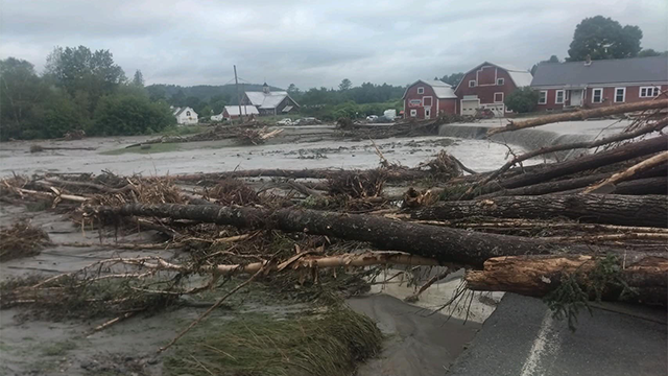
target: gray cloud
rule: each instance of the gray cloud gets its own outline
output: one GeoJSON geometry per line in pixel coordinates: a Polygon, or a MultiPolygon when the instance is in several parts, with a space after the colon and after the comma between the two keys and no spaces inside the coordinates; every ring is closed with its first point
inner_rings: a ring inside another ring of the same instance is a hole
{"type": "Polygon", "coordinates": [[[255,0],[246,2],[193,0],[189,1],[125,0],[106,2],[79,0],[0,0],[0,57],[14,56],[29,60],[40,70],[53,46],[87,46],[93,49],[109,49],[129,76],[136,69],[141,69],[148,83],[203,84],[224,84],[232,78],[232,65],[237,64],[241,77],[250,82],[260,82],[265,79],[273,85],[286,87],[292,82],[303,89],[320,86],[335,87],[342,78],[350,78],[355,85],[365,81],[403,85],[422,77],[427,78],[469,69],[485,60],[527,67],[552,55],[565,56],[575,27],[583,18],[601,14],[627,24],[638,25],[644,31],[643,47],[668,50],[668,4],[663,0],[625,0],[584,2],[580,0],[454,1],[361,1],[341,0],[336,2],[255,0]]]}

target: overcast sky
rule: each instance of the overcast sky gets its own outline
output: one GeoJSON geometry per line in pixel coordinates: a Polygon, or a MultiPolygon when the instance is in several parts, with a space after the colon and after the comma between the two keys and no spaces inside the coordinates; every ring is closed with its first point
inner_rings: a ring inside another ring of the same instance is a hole
{"type": "Polygon", "coordinates": [[[86,46],[92,49],[109,49],[129,77],[140,68],[147,83],[167,83],[185,85],[229,83],[233,78],[232,64],[236,64],[241,78],[248,82],[260,83],[265,80],[273,86],[286,87],[292,82],[302,89],[319,86],[334,87],[344,78],[349,78],[355,86],[365,81],[403,85],[413,81],[470,69],[485,60],[528,68],[534,63],[555,54],[561,58],[566,56],[575,26],[584,18],[600,14],[626,24],[638,25],[644,33],[642,47],[668,50],[668,0],[628,0],[608,1],[594,0],[414,1],[394,0],[378,1],[362,0],[312,1],[284,0],[211,1],[201,0],[174,1],[166,0],[0,0],[0,57],[13,56],[31,61],[41,71],[48,53],[56,46],[86,46]]]}

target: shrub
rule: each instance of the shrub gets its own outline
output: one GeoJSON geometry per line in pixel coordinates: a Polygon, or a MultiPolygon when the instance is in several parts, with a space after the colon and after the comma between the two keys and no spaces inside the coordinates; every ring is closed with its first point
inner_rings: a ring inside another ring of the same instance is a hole
{"type": "Polygon", "coordinates": [[[507,97],[505,101],[507,108],[518,113],[525,113],[532,112],[535,108],[538,102],[539,98],[539,93],[529,87],[524,87],[516,90],[507,97]]]}
{"type": "Polygon", "coordinates": [[[93,126],[90,130],[90,134],[99,135],[133,135],[157,132],[161,131],[170,125],[176,123],[175,119],[166,103],[160,102],[151,102],[147,97],[139,95],[112,95],[101,98],[95,113],[93,126]]]}

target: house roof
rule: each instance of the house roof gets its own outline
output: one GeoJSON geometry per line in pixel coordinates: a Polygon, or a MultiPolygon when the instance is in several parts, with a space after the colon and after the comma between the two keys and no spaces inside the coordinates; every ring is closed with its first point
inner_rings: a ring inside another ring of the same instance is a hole
{"type": "Polygon", "coordinates": [[[593,84],[620,83],[651,83],[668,81],[668,57],[660,56],[658,57],[632,58],[608,60],[593,60],[590,65],[585,65],[584,61],[560,63],[546,63],[538,65],[531,87],[554,86],[585,86],[593,84]]]}
{"type": "Polygon", "coordinates": [[[439,80],[419,80],[414,83],[408,86],[403,96],[405,99],[408,89],[409,88],[419,83],[422,83],[426,85],[431,87],[435,93],[436,97],[440,99],[453,98],[457,98],[452,87],[450,85],[439,80]]]}
{"type": "MultiPolygon", "coordinates": [[[[517,87],[521,87],[530,86],[533,78],[532,74],[528,70],[517,67],[512,65],[506,64],[497,64],[486,61],[472,69],[466,72],[465,75],[470,73],[475,70],[476,70],[485,65],[492,65],[507,71],[510,77],[513,82],[517,87]]],[[[461,80],[455,90],[462,84],[461,80]]]]}
{"type": "Polygon", "coordinates": [[[290,98],[292,102],[296,103],[289,95],[287,92],[283,91],[264,93],[265,92],[247,91],[245,93],[251,103],[255,106],[257,106],[262,109],[272,109],[277,107],[286,97],[290,98]]]}
{"type": "MultiPolygon", "coordinates": [[[[245,106],[241,106],[242,115],[259,115],[259,111],[258,110],[255,106],[251,105],[247,105],[245,106]]],[[[239,116],[239,110],[240,106],[236,105],[232,105],[230,106],[225,106],[224,109],[228,114],[230,116],[239,116]]]]}
{"type": "Polygon", "coordinates": [[[175,116],[179,116],[179,115],[187,110],[191,111],[191,113],[197,115],[195,111],[191,108],[190,107],[186,107],[180,108],[182,107],[177,107],[173,109],[173,115],[175,116]]]}

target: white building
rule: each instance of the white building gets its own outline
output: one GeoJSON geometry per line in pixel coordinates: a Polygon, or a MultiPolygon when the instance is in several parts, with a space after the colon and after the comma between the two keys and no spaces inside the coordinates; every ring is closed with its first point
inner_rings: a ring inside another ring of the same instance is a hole
{"type": "Polygon", "coordinates": [[[258,110],[255,106],[251,105],[242,106],[236,105],[232,105],[230,106],[225,106],[222,114],[223,118],[228,119],[235,119],[239,117],[240,111],[239,113],[241,107],[241,115],[246,116],[257,116],[260,114],[258,110]]]}
{"type": "Polygon", "coordinates": [[[188,107],[178,107],[173,109],[173,114],[176,118],[177,124],[182,125],[192,125],[198,123],[198,115],[192,108],[188,107]]]}

